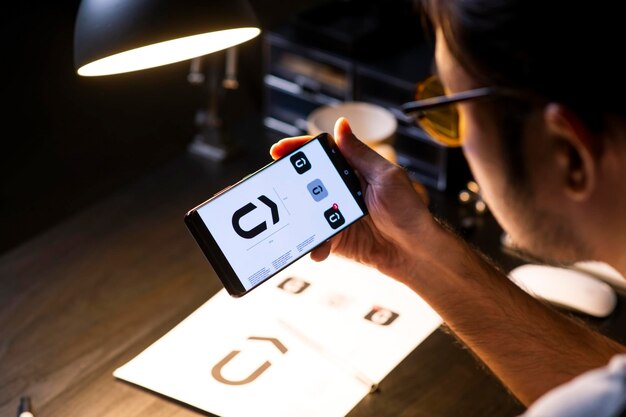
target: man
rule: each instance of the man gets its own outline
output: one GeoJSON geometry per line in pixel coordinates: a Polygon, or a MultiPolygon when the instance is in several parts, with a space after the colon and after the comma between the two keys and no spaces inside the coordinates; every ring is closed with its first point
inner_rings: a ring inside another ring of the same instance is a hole
{"type": "MultiPolygon", "coordinates": [[[[447,105],[448,114],[419,103],[406,106],[410,110],[420,110],[421,124],[436,139],[449,145],[460,144],[492,213],[520,248],[554,262],[565,264],[580,260],[605,261],[626,276],[626,99],[623,61],[613,49],[625,38],[616,5],[608,1],[595,1],[593,7],[583,2],[512,0],[432,0],[425,5],[436,35],[436,67],[447,97],[436,99],[447,105]],[[458,110],[458,119],[445,117],[458,110]]],[[[372,266],[401,281],[418,293],[439,313],[453,332],[482,360],[525,405],[532,405],[524,416],[585,416],[604,417],[621,415],[626,408],[626,348],[541,303],[517,288],[501,272],[431,217],[403,170],[371,151],[352,134],[348,121],[340,118],[335,127],[335,138],[342,153],[360,174],[370,215],[311,253],[314,260],[324,260],[331,251],[372,266]]],[[[283,140],[272,146],[271,155],[277,159],[309,139],[302,137],[283,140]]],[[[421,97],[430,98],[432,78],[422,89],[421,97]]]]}

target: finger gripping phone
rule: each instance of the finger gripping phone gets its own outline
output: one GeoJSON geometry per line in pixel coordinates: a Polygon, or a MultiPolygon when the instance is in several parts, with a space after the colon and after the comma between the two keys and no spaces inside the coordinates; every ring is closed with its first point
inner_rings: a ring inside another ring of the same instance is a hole
{"type": "Polygon", "coordinates": [[[367,214],[362,191],[357,177],[328,134],[323,133],[284,157],[271,163],[189,211],[185,217],[185,223],[230,295],[239,297],[247,293],[336,234],[367,214]]]}

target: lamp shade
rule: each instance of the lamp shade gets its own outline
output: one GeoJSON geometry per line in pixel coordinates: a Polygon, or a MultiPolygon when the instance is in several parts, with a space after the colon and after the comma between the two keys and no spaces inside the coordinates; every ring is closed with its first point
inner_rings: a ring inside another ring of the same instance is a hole
{"type": "Polygon", "coordinates": [[[74,36],[74,63],[79,75],[90,76],[107,75],[139,70],[186,60],[228,48],[253,38],[260,33],[259,25],[247,0],[83,0],[80,5],[76,21],[74,36]]]}

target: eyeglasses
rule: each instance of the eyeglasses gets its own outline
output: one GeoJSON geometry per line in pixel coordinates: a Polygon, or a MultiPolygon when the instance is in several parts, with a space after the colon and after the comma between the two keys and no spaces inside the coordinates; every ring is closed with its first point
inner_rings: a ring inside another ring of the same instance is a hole
{"type": "Polygon", "coordinates": [[[403,112],[415,118],[415,122],[435,141],[447,147],[458,147],[462,145],[462,140],[460,134],[459,118],[458,109],[456,104],[460,102],[492,96],[499,92],[496,88],[490,87],[478,88],[457,93],[450,95],[446,95],[442,84],[437,76],[432,76],[417,85],[415,97],[416,101],[406,103],[401,106],[403,112]]]}

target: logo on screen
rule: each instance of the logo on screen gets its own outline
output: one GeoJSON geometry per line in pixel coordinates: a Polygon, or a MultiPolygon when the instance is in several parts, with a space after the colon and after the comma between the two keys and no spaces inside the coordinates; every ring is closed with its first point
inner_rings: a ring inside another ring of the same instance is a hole
{"type": "MultiPolygon", "coordinates": [[[[244,229],[240,224],[242,218],[257,208],[257,205],[251,202],[247,203],[247,204],[235,211],[232,217],[232,224],[233,228],[238,235],[246,239],[251,239],[268,229],[267,222],[264,221],[249,229],[244,229]]],[[[278,223],[279,219],[279,213],[277,205],[265,195],[261,195],[257,199],[267,207],[270,208],[272,225],[278,223]]]]}
{"type": "Polygon", "coordinates": [[[301,150],[290,157],[290,161],[298,174],[302,174],[306,172],[311,169],[311,165],[308,159],[305,154],[301,150]]]}
{"type": "Polygon", "coordinates": [[[328,196],[328,192],[324,184],[319,179],[315,179],[315,180],[311,182],[306,186],[309,192],[315,201],[319,202],[328,196]]]}
{"type": "Polygon", "coordinates": [[[340,227],[345,223],[345,219],[336,204],[329,209],[324,212],[324,216],[332,229],[336,229],[340,227]]]}

